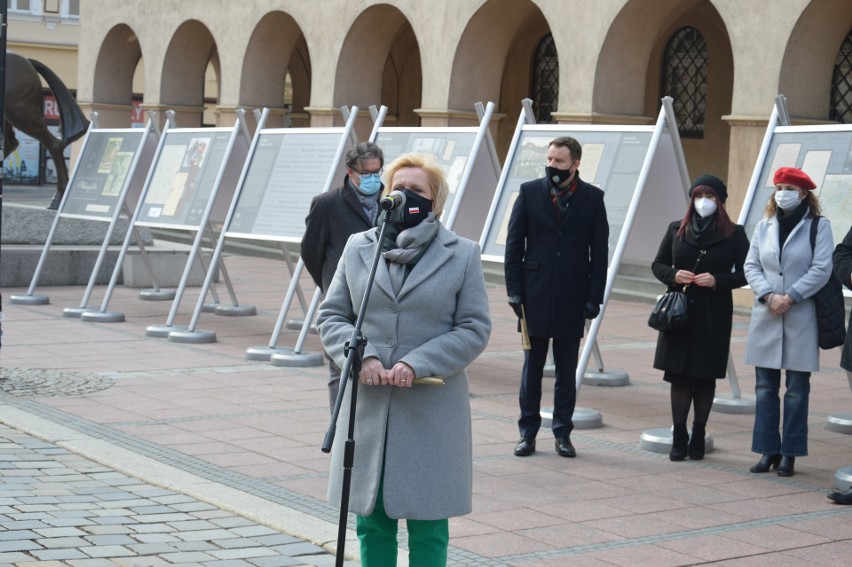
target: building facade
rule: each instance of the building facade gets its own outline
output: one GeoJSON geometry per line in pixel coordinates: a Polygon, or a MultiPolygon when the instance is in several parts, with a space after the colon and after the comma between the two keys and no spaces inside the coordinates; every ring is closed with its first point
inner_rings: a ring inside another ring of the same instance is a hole
{"type": "MultiPolygon", "coordinates": [[[[711,172],[729,180],[729,211],[737,217],[776,95],[784,94],[793,123],[852,121],[852,1],[836,0],[448,0],[430,3],[417,0],[259,0],[243,3],[220,0],[83,0],[80,5],[78,100],[85,111],[98,111],[101,126],[128,126],[133,98],[142,94],[144,110],[175,110],[178,126],[232,125],[238,108],[270,107],[272,126],[328,126],[342,123],[340,106],[388,106],[387,126],[458,126],[475,124],[474,103],[492,101],[498,106],[491,125],[500,158],[505,158],[524,98],[532,98],[538,120],[558,123],[649,124],[656,120],[662,96],[673,96],[690,175],[711,172]]],[[[368,136],[371,124],[368,112],[361,112],[357,128],[360,138],[368,136]]]]}

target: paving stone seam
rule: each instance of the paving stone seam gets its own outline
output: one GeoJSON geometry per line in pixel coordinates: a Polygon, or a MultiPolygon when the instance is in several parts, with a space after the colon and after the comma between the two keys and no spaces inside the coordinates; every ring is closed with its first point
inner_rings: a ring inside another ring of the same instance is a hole
{"type": "MultiPolygon", "coordinates": [[[[535,560],[566,556],[573,556],[596,552],[627,548],[650,544],[674,541],[721,534],[758,528],[774,526],[826,518],[852,518],[852,509],[845,507],[837,507],[830,510],[817,511],[772,518],[757,519],[711,527],[684,530],[670,533],[636,537],[624,540],[583,545],[539,552],[535,552],[501,557],[507,563],[535,560]]],[[[766,552],[759,552],[752,555],[761,555],[766,552]]],[[[748,556],[737,556],[740,558],[748,556]]]]}

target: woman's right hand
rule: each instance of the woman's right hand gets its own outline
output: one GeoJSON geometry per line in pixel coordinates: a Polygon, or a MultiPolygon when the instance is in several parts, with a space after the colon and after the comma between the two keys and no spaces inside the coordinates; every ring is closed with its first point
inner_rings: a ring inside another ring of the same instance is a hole
{"type": "Polygon", "coordinates": [[[359,380],[362,385],[373,386],[388,385],[387,375],[387,371],[379,359],[375,357],[368,357],[363,360],[359,376],[359,380]]]}
{"type": "Polygon", "coordinates": [[[692,284],[695,274],[690,271],[686,270],[678,270],[675,275],[675,283],[681,285],[692,284]]]}
{"type": "Polygon", "coordinates": [[[786,294],[773,293],[771,294],[768,302],[768,306],[772,314],[777,315],[783,315],[789,310],[793,303],[786,294]]]}

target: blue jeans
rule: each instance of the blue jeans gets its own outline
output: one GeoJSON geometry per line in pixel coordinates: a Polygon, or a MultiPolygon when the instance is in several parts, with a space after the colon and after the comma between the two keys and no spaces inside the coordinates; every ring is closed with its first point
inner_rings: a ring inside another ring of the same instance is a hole
{"type": "Polygon", "coordinates": [[[780,434],[781,415],[779,394],[781,370],[756,367],[756,410],[752,444],[752,451],[764,454],[780,454],[788,456],[807,456],[808,410],[811,372],[786,370],[786,390],[784,395],[783,416],[783,428],[780,434]]]}

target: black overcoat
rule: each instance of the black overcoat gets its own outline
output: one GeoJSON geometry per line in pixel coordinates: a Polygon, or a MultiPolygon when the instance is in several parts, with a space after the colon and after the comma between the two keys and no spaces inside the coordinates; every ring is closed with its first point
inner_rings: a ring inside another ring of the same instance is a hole
{"type": "Polygon", "coordinates": [[[721,379],[726,376],[732,326],[733,304],[732,290],[744,286],[746,282],[743,267],[749,248],[749,241],[742,226],[736,224],[734,233],[727,239],[717,234],[705,235],[699,242],[687,232],[682,240],[675,237],[681,221],[675,221],[668,226],[652,266],[653,274],[672,291],[683,287],[674,283],[675,274],[679,270],[692,270],[700,251],[707,250],[695,273],[712,273],[716,281],[716,289],[692,285],[687,290],[690,306],[690,321],[686,329],[659,333],[653,368],[697,378],[721,379]]]}
{"type": "Polygon", "coordinates": [[[306,229],[301,242],[301,257],[308,271],[317,285],[324,291],[329,287],[346,244],[351,235],[374,228],[353,189],[349,185],[347,175],[341,187],[319,194],[312,199],[309,212],[306,218],[306,229]]]}
{"type": "Polygon", "coordinates": [[[509,221],[505,249],[505,279],[508,296],[522,296],[530,337],[573,339],[581,338],[584,333],[584,309],[586,302],[602,304],[607,274],[609,229],[604,202],[604,191],[579,179],[567,211],[559,223],[551,199],[549,182],[543,178],[521,184],[509,221]]]}
{"type": "MultiPolygon", "coordinates": [[[[836,245],[833,255],[833,270],[835,275],[848,289],[852,290],[852,227],[841,242],[836,245]]],[[[852,333],[849,328],[852,326],[852,313],[850,313],[850,326],[847,327],[847,333],[842,352],[840,366],[846,370],[852,372],[852,333]]]]}

